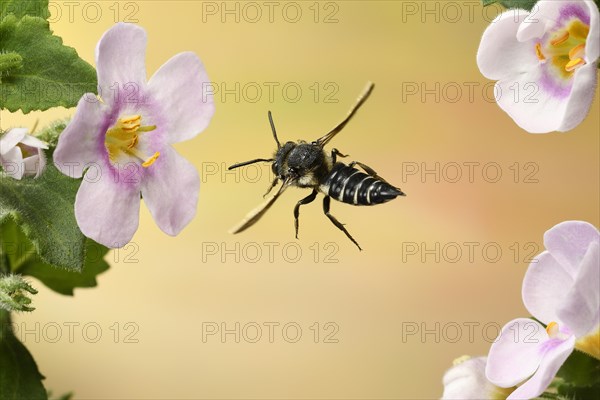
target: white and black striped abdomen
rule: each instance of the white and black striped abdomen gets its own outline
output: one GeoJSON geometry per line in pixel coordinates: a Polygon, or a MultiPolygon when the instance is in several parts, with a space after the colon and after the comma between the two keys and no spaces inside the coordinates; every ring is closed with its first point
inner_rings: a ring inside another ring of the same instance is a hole
{"type": "Polygon", "coordinates": [[[325,194],[337,200],[348,204],[357,205],[374,205],[383,203],[393,199],[403,194],[400,190],[383,181],[373,177],[357,169],[338,162],[333,167],[331,171],[324,181],[320,186],[320,190],[325,194]]]}

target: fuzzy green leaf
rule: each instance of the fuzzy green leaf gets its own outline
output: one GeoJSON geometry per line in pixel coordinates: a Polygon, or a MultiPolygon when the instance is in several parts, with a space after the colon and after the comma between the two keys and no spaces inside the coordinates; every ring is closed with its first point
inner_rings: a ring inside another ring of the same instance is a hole
{"type": "Polygon", "coordinates": [[[24,311],[28,312],[35,309],[29,305],[33,302],[29,297],[29,294],[37,294],[38,292],[26,281],[19,275],[10,274],[0,274],[0,307],[8,311],[24,311]]]}
{"type": "Polygon", "coordinates": [[[74,206],[75,196],[80,184],[79,180],[72,179],[63,174],[52,165],[48,165],[42,175],[37,179],[26,177],[19,181],[7,176],[0,171],[0,224],[7,218],[12,217],[32,243],[41,260],[55,266],[73,271],[81,271],[83,267],[85,250],[85,237],[78,228],[74,213],[74,206]]]}
{"type": "Polygon", "coordinates": [[[38,138],[48,144],[50,148],[48,151],[52,153],[58,144],[58,139],[60,135],[67,125],[69,121],[67,118],[63,120],[58,120],[53,122],[49,125],[41,130],[37,135],[38,138]]]}
{"type": "Polygon", "coordinates": [[[484,7],[498,2],[498,0],[482,0],[482,3],[484,7]]]}
{"type": "Polygon", "coordinates": [[[562,385],[558,386],[558,394],[566,398],[577,400],[595,400],[600,399],[600,383],[592,386],[580,387],[567,384],[562,385]]]}
{"type": "Polygon", "coordinates": [[[49,2],[48,0],[0,0],[0,21],[9,14],[13,14],[19,19],[26,15],[45,19],[49,18],[50,14],[48,6],[49,2]]]}
{"type": "Polygon", "coordinates": [[[8,258],[10,268],[13,273],[35,277],[52,290],[65,295],[73,295],[74,288],[96,287],[96,276],[110,268],[104,257],[109,249],[89,239],[86,240],[85,262],[81,272],[64,270],[51,265],[43,261],[37,254],[32,244],[14,222],[9,219],[0,226],[0,232],[3,237],[2,244],[2,250],[8,258]]]}
{"type": "Polygon", "coordinates": [[[22,343],[13,335],[9,312],[0,309],[0,399],[6,400],[35,399],[47,399],[47,395],[42,382],[43,377],[40,373],[36,364],[32,356],[22,343]]]}
{"type": "Polygon", "coordinates": [[[530,11],[538,0],[482,0],[483,6],[488,6],[497,3],[508,9],[524,9],[530,11]]]}
{"type": "Polygon", "coordinates": [[[86,245],[86,258],[82,272],[76,272],[68,271],[56,268],[44,263],[29,263],[24,265],[20,273],[37,278],[48,287],[53,290],[64,295],[73,295],[74,288],[87,288],[97,286],[96,276],[109,269],[109,264],[102,258],[109,250],[105,247],[87,238],[86,245]]]}
{"type": "Polygon", "coordinates": [[[23,65],[23,60],[21,56],[17,53],[13,52],[0,52],[0,85],[2,82],[2,76],[8,76],[15,71],[20,70],[23,65]]]}
{"type": "Polygon", "coordinates": [[[0,85],[0,108],[5,108],[12,112],[20,109],[25,113],[35,110],[46,110],[52,107],[60,106],[69,108],[75,106],[83,94],[90,92],[96,92],[97,84],[96,72],[90,64],[79,58],[75,49],[63,45],[61,38],[53,35],[48,22],[42,18],[26,15],[20,19],[13,15],[9,15],[0,22],[0,48],[4,52],[9,52],[17,54],[22,58],[22,67],[3,72],[0,85]]]}
{"type": "Polygon", "coordinates": [[[563,378],[565,382],[572,386],[584,387],[596,385],[600,385],[600,361],[580,351],[574,351],[561,367],[557,374],[558,377],[563,378]]]}

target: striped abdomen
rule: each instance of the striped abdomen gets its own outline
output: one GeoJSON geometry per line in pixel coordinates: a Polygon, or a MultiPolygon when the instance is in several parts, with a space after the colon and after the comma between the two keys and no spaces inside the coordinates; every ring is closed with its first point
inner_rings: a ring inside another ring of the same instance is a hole
{"type": "Polygon", "coordinates": [[[321,192],[337,200],[348,204],[357,205],[372,205],[384,203],[395,198],[400,195],[404,195],[403,192],[387,183],[371,176],[357,169],[341,163],[336,163],[325,180],[320,186],[321,192]]]}

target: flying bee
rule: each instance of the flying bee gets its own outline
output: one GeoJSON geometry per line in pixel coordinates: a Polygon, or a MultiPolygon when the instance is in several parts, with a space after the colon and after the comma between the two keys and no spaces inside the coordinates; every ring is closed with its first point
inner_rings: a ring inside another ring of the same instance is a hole
{"type": "Polygon", "coordinates": [[[228,170],[260,162],[272,162],[272,167],[275,177],[268,190],[263,197],[267,196],[281,180],[282,183],[275,195],[266,202],[248,214],[248,216],[230,231],[235,234],[243,231],[255,224],[289,186],[312,189],[312,193],[297,202],[294,212],[296,239],[298,236],[300,207],[315,200],[319,192],[324,194],[323,211],[332,223],[339,229],[361,250],[360,246],[341,223],[330,212],[331,198],[352,205],[373,205],[380,204],[405,195],[400,189],[390,184],[376,173],[372,168],[358,161],[353,161],[348,165],[337,161],[337,157],[348,157],[334,148],[329,154],[323,149],[346,125],[366,101],[374,89],[374,83],[369,83],[355,105],[350,111],[347,117],[327,134],[310,143],[302,140],[295,142],[289,141],[282,145],[278,139],[271,112],[267,112],[273,136],[278,146],[273,158],[266,159],[260,158],[229,166],[228,170]],[[361,168],[363,172],[355,167],[361,168]]]}

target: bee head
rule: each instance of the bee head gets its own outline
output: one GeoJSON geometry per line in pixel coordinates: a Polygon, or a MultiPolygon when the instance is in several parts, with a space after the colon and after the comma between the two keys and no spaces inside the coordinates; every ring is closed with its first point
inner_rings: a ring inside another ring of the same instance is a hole
{"type": "Polygon", "coordinates": [[[291,151],[296,147],[296,143],[289,141],[282,146],[278,149],[275,155],[275,160],[272,165],[273,172],[278,178],[282,179],[288,175],[287,159],[291,151]]]}

